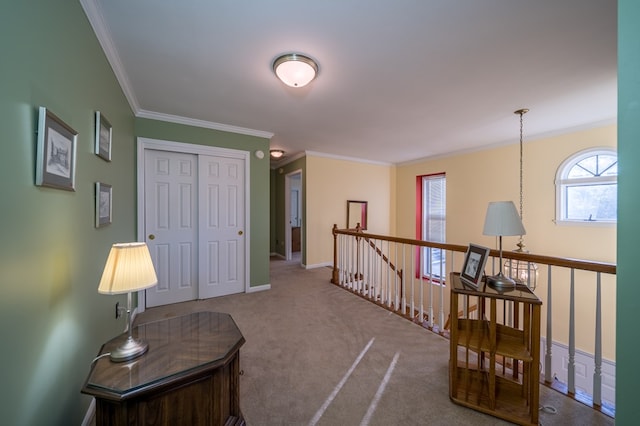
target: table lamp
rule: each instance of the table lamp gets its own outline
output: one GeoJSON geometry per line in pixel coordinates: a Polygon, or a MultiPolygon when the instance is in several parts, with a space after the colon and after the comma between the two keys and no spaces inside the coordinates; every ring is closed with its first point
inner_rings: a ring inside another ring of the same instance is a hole
{"type": "Polygon", "coordinates": [[[127,313],[128,337],[122,345],[111,352],[110,357],[113,362],[121,362],[133,359],[145,353],[148,348],[148,343],[140,339],[134,339],[132,335],[132,317],[131,313],[132,303],[132,292],[149,288],[157,284],[157,277],[147,245],[143,242],[134,242],[132,243],[122,243],[114,244],[110,250],[98,289],[100,294],[118,294],[127,293],[127,313]]]}
{"type": "MultiPolygon", "coordinates": [[[[499,237],[499,245],[500,261],[499,265],[502,265],[502,236],[517,236],[527,234],[514,204],[512,201],[501,201],[499,202],[490,202],[487,209],[484,226],[483,235],[499,237]]],[[[500,272],[496,275],[487,278],[487,283],[497,288],[511,288],[515,287],[515,281],[503,274],[500,266],[500,272]]]]}

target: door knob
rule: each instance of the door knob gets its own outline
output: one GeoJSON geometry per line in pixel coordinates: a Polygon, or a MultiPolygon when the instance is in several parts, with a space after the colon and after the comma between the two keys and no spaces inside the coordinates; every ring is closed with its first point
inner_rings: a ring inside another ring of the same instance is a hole
{"type": "Polygon", "coordinates": [[[149,240],[153,240],[155,239],[155,235],[153,234],[151,234],[148,236],[149,240]]]}
{"type": "Polygon", "coordinates": [[[238,230],[238,235],[243,235],[243,231],[241,229],[239,232],[238,230]]]}

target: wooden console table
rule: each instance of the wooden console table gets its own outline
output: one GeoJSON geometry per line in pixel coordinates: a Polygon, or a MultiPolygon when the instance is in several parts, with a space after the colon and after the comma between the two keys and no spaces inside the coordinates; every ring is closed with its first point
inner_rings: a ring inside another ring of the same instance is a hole
{"type": "Polygon", "coordinates": [[[450,397],[454,402],[521,425],[538,425],[539,401],[540,320],[541,302],[526,285],[519,285],[513,290],[499,291],[484,283],[478,289],[462,284],[458,273],[451,273],[451,315],[449,379],[450,397]],[[477,319],[469,315],[469,307],[477,303],[477,319]],[[464,301],[462,317],[459,317],[459,298],[464,301]]]}
{"type": "MultiPolygon", "coordinates": [[[[108,356],[98,359],[93,365],[81,392],[96,397],[96,425],[244,425],[239,403],[239,349],[246,341],[229,314],[209,312],[200,312],[139,325],[133,331],[134,336],[146,340],[149,344],[149,352],[129,362],[113,363],[108,356]]],[[[124,342],[126,333],[104,344],[98,354],[106,353],[124,342]]]]}

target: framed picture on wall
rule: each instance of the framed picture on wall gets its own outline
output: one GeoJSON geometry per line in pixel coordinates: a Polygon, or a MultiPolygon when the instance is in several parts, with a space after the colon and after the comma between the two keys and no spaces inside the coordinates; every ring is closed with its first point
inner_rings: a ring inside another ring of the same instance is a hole
{"type": "Polygon", "coordinates": [[[40,106],[39,111],[36,162],[36,185],[75,191],[76,150],[78,133],[45,107],[40,106]]]}
{"type": "Polygon", "coordinates": [[[490,253],[490,249],[485,247],[479,246],[474,244],[470,244],[467,250],[460,277],[462,282],[475,288],[478,288],[484,274],[485,265],[490,253]]]}
{"type": "Polygon", "coordinates": [[[107,161],[111,161],[112,133],[112,127],[110,123],[100,111],[96,111],[95,116],[95,154],[107,161]]]}
{"type": "Polygon", "coordinates": [[[101,182],[96,182],[95,187],[96,194],[95,213],[96,211],[95,224],[96,228],[106,226],[112,222],[112,186],[101,182]]]}
{"type": "Polygon", "coordinates": [[[360,230],[367,230],[367,210],[368,202],[366,201],[347,200],[347,229],[356,229],[357,225],[360,224],[360,230]]]}

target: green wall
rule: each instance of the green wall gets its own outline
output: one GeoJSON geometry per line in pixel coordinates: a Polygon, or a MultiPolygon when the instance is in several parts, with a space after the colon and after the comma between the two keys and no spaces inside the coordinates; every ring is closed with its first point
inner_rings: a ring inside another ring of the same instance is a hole
{"type": "Polygon", "coordinates": [[[640,224],[638,217],[640,210],[640,192],[638,184],[640,180],[640,136],[640,27],[638,23],[640,16],[640,3],[636,0],[618,0],[618,144],[619,160],[617,262],[617,309],[616,410],[616,425],[636,425],[640,416],[640,406],[636,392],[640,381],[640,370],[638,360],[640,349],[640,333],[638,329],[640,306],[640,284],[637,269],[638,247],[640,236],[640,224]]]}
{"type": "Polygon", "coordinates": [[[241,150],[251,152],[250,159],[250,278],[252,287],[269,284],[269,258],[270,204],[269,161],[268,157],[269,145],[269,139],[232,133],[215,130],[141,118],[135,118],[135,134],[139,137],[211,146],[241,150]],[[257,149],[267,153],[263,159],[258,159],[254,154],[257,149]]]}
{"type": "MultiPolygon", "coordinates": [[[[74,0],[23,0],[3,3],[0,13],[0,50],[2,57],[0,68],[0,190],[0,236],[0,282],[2,286],[0,328],[4,343],[1,352],[3,397],[0,401],[1,425],[60,425],[81,424],[92,398],[80,393],[93,359],[104,342],[123,331],[123,319],[114,319],[115,302],[126,303],[126,296],[98,295],[97,286],[111,244],[136,240],[136,136],[203,144],[252,151],[259,149],[269,152],[267,139],[147,120],[136,120],[78,1],[74,0]],[[46,106],[78,132],[76,192],[34,186],[38,106],[46,106]],[[106,162],[93,154],[95,110],[101,111],[113,125],[112,162],[106,162]],[[99,229],[94,228],[95,204],[94,184],[98,181],[113,185],[113,224],[99,229]]],[[[251,286],[267,284],[269,280],[269,204],[268,159],[260,160],[251,154],[250,172],[251,264],[251,286]]]]}
{"type": "Polygon", "coordinates": [[[79,392],[101,343],[123,331],[124,321],[114,319],[115,302],[126,303],[126,297],[98,295],[97,286],[110,246],[115,242],[135,240],[135,196],[133,115],[82,9],[77,0],[22,0],[2,3],[0,14],[0,135],[0,219],[0,289],[0,334],[3,340],[0,356],[2,393],[0,400],[0,423],[7,425],[76,425],[81,423],[91,399],[79,392]],[[76,192],[34,186],[38,105],[47,107],[78,132],[76,183],[76,192]],[[99,109],[114,125],[112,162],[107,162],[94,155],[94,112],[99,109]],[[96,180],[113,185],[113,224],[99,229],[94,228],[94,185],[96,180]]]}

